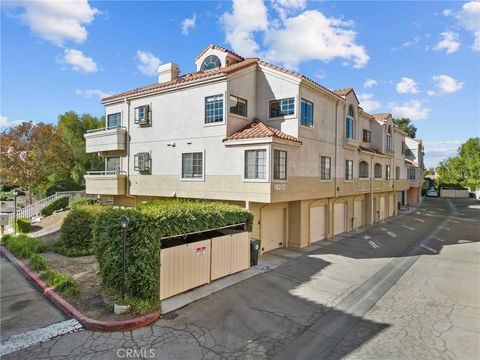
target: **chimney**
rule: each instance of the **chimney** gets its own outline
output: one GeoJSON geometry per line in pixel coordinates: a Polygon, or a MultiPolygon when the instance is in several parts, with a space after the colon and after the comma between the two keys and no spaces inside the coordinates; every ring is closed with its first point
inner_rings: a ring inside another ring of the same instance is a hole
{"type": "Polygon", "coordinates": [[[166,64],[160,65],[157,70],[158,79],[158,83],[161,83],[168,82],[177,78],[179,74],[180,71],[177,64],[172,63],[168,63],[166,64]]]}

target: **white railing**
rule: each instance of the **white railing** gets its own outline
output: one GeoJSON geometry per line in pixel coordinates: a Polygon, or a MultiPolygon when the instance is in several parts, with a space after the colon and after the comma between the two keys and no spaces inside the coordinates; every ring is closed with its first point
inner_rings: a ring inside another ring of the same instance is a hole
{"type": "Polygon", "coordinates": [[[125,171],[117,170],[110,170],[106,171],[87,171],[86,175],[119,175],[126,174],[126,172],[125,171]]]}
{"type": "MultiPolygon", "coordinates": [[[[85,191],[67,191],[65,192],[58,192],[34,203],[29,205],[27,205],[23,208],[17,210],[17,218],[25,218],[32,219],[40,216],[42,209],[44,208],[52,202],[57,198],[63,196],[67,196],[69,199],[69,205],[76,197],[85,196],[85,191]]],[[[14,217],[14,213],[9,213],[8,223],[10,224],[10,220],[14,217]]]]}
{"type": "Polygon", "coordinates": [[[96,129],[91,129],[86,132],[88,134],[105,131],[112,130],[127,130],[126,127],[122,126],[110,126],[112,127],[108,127],[96,129]]]}

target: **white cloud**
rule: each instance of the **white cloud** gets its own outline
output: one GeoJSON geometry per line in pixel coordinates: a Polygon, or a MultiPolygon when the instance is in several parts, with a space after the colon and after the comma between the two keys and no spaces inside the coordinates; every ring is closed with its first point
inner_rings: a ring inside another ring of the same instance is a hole
{"type": "Polygon", "coordinates": [[[73,69],[73,70],[86,73],[90,73],[98,71],[97,64],[93,60],[93,59],[89,57],[84,55],[82,51],[74,49],[65,49],[63,59],[62,57],[61,62],[70,65],[73,69]]]}
{"type": "Polygon", "coordinates": [[[360,105],[367,113],[375,110],[381,107],[381,103],[378,101],[374,99],[374,95],[370,93],[362,93],[358,95],[358,100],[359,98],[360,105]]]}
{"type": "Polygon", "coordinates": [[[437,93],[436,92],[432,90],[428,90],[427,93],[429,96],[433,96],[437,93]]]}
{"type": "Polygon", "coordinates": [[[182,34],[184,35],[188,35],[191,28],[192,30],[196,25],[196,14],[194,13],[192,17],[193,18],[187,18],[183,20],[182,25],[182,34]]]}
{"type": "Polygon", "coordinates": [[[151,53],[147,51],[138,50],[137,53],[137,59],[139,62],[137,66],[138,69],[144,74],[148,76],[152,76],[155,75],[158,68],[161,63],[162,65],[162,61],[151,53]]]}
{"type": "Polygon", "coordinates": [[[419,93],[417,83],[413,79],[405,77],[402,77],[400,82],[396,85],[396,91],[399,93],[408,93],[410,94],[419,93]]]}
{"type": "Polygon", "coordinates": [[[377,85],[379,83],[376,80],[372,79],[366,79],[363,85],[364,88],[372,88],[372,87],[377,85]]]}
{"type": "Polygon", "coordinates": [[[110,96],[113,94],[105,92],[99,89],[88,89],[84,90],[80,89],[76,89],[75,92],[76,95],[82,96],[86,98],[90,98],[95,96],[101,98],[99,99],[109,96],[110,96]]]}
{"type": "Polygon", "coordinates": [[[397,103],[390,103],[389,106],[394,118],[400,117],[409,118],[412,120],[419,120],[426,119],[430,113],[431,109],[422,106],[421,102],[418,100],[411,100],[400,105],[395,104],[397,103]]]}
{"type": "Polygon", "coordinates": [[[392,50],[397,51],[402,50],[402,48],[405,48],[410,47],[419,43],[421,39],[419,36],[415,36],[413,39],[405,42],[400,46],[394,46],[392,49],[392,50]]]}
{"type": "Polygon", "coordinates": [[[274,10],[278,13],[281,20],[285,20],[288,15],[294,13],[295,11],[302,10],[306,7],[306,0],[272,0],[271,3],[274,10]]]}
{"type": "Polygon", "coordinates": [[[265,44],[267,48],[265,55],[267,59],[284,65],[290,68],[296,68],[300,62],[311,60],[320,60],[327,62],[336,58],[340,58],[348,60],[352,62],[354,67],[359,68],[365,66],[369,59],[366,50],[362,45],[358,45],[355,41],[357,33],[351,29],[353,23],[334,18],[327,18],[321,12],[314,10],[308,10],[297,16],[285,19],[281,28],[273,29],[269,30],[265,35],[265,44]]]}
{"type": "Polygon", "coordinates": [[[85,41],[88,35],[85,26],[91,23],[94,19],[95,15],[100,14],[99,10],[90,6],[87,0],[63,1],[37,0],[33,1],[21,1],[3,2],[7,6],[16,8],[20,7],[23,11],[15,15],[23,24],[27,25],[34,34],[58,46],[63,46],[66,41],[72,41],[77,43],[81,43],[85,41]]]}
{"type": "Polygon", "coordinates": [[[442,93],[452,93],[458,91],[463,88],[464,84],[464,83],[457,80],[449,76],[445,75],[441,74],[443,75],[434,75],[433,78],[433,82],[434,80],[436,88],[442,93]]]}
{"type": "Polygon", "coordinates": [[[467,30],[473,33],[474,37],[474,41],[472,45],[472,50],[480,52],[480,1],[473,1],[466,3],[462,6],[462,10],[456,15],[456,17],[461,26],[467,30]]]}
{"type": "Polygon", "coordinates": [[[423,143],[425,150],[425,157],[424,161],[427,168],[431,167],[435,167],[440,162],[457,155],[457,151],[459,146],[465,142],[461,140],[446,140],[444,141],[435,141],[427,142],[423,143]]]}
{"type": "Polygon", "coordinates": [[[452,10],[450,9],[447,9],[443,10],[442,14],[447,17],[451,15],[452,15],[452,10]]]}
{"type": "Polygon", "coordinates": [[[231,45],[233,49],[241,55],[247,57],[251,57],[256,56],[259,50],[259,46],[254,37],[254,32],[267,30],[268,26],[267,9],[263,0],[250,0],[246,1],[238,0],[233,0],[233,8],[231,13],[225,12],[221,18],[226,34],[226,41],[231,45]]]}
{"type": "Polygon", "coordinates": [[[440,35],[443,39],[435,46],[432,48],[437,51],[446,50],[446,53],[449,54],[456,52],[459,48],[461,44],[459,40],[459,36],[457,33],[453,32],[442,32],[440,35]]]}
{"type": "Polygon", "coordinates": [[[3,130],[11,127],[14,127],[24,122],[28,120],[9,120],[6,116],[0,115],[0,128],[3,132],[3,130]]]}

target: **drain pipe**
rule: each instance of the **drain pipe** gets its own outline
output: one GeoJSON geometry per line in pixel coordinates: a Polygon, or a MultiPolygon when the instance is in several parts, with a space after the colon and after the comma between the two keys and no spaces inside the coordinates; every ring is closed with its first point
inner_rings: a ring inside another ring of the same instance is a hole
{"type": "Polygon", "coordinates": [[[130,179],[130,100],[128,100],[126,96],[125,98],[125,102],[127,105],[127,157],[127,168],[126,189],[126,197],[130,196],[130,185],[129,187],[130,179]]]}

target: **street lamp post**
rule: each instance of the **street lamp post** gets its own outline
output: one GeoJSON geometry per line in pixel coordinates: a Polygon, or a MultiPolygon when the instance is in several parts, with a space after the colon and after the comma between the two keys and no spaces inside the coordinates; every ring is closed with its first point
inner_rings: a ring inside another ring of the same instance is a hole
{"type": "Polygon", "coordinates": [[[13,190],[14,200],[14,235],[18,234],[17,233],[17,202],[18,190],[14,189],[16,190],[13,190]]]}
{"type": "Polygon", "coordinates": [[[122,264],[122,301],[124,300],[125,296],[125,284],[126,262],[126,242],[127,230],[129,221],[128,217],[124,215],[120,218],[120,222],[122,229],[123,233],[122,235],[123,239],[122,264]]]}

